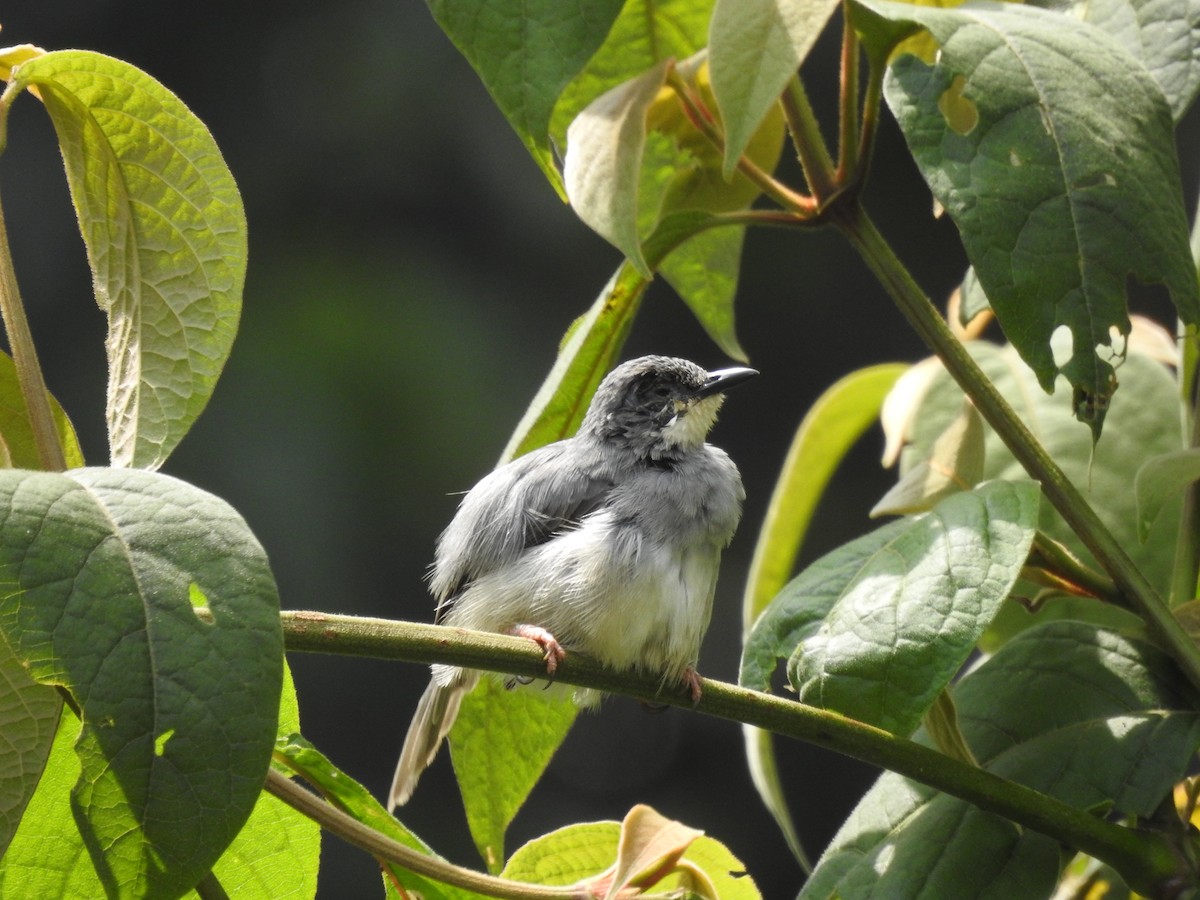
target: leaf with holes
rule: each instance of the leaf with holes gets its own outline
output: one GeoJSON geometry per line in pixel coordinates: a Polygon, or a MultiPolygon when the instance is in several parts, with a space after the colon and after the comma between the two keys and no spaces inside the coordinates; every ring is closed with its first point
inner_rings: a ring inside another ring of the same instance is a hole
{"type": "MultiPolygon", "coordinates": [[[[941,46],[934,66],[904,55],[892,65],[885,94],[927,183],[956,223],[977,276],[1005,333],[1048,392],[1061,371],[1075,393],[1075,413],[1098,437],[1118,380],[1112,360],[1124,354],[1124,342],[1112,335],[1130,333],[1125,291],[1129,279],[1166,285],[1184,322],[1200,323],[1200,292],[1191,258],[1171,113],[1160,88],[1141,63],[1103,30],[1058,13],[1023,5],[971,3],[946,10],[868,0],[858,6],[857,18],[919,24],[928,29],[941,46]],[[1060,366],[1050,346],[1051,335],[1061,327],[1071,332],[1072,344],[1060,366]]],[[[866,26],[864,32],[895,39],[886,29],[866,26]]]]}
{"type": "Polygon", "coordinates": [[[275,584],[262,549],[241,518],[225,502],[175,479],[139,470],[78,469],[65,474],[0,471],[0,630],[35,680],[64,688],[83,712],[83,725],[74,749],[83,769],[71,792],[71,809],[105,890],[112,896],[178,895],[207,873],[241,828],[257,801],[274,741],[282,680],[282,641],[275,584]],[[202,599],[212,611],[212,621],[203,621],[193,612],[193,599],[202,599]]]}

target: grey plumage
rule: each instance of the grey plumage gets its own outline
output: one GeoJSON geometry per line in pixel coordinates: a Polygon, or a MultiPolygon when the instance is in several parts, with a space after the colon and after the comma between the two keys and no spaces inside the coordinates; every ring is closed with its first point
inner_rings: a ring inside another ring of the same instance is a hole
{"type": "MultiPolygon", "coordinates": [[[[576,436],[535,450],[492,471],[468,493],[438,543],[429,586],[437,601],[436,622],[476,630],[528,634],[544,646],[551,667],[560,647],[580,651],[618,670],[633,669],[661,674],[664,684],[686,685],[699,697],[695,664],[710,617],[720,555],[738,526],[744,494],[738,469],[723,451],[704,443],[727,389],[758,373],[745,367],[711,372],[685,360],[651,355],[621,364],[601,382],[576,436]]],[[[406,802],[452,725],[463,696],[476,685],[480,672],[437,664],[410,726],[390,793],[390,808],[406,802]]],[[[582,706],[597,702],[596,692],[578,691],[575,698],[582,706]]]]}

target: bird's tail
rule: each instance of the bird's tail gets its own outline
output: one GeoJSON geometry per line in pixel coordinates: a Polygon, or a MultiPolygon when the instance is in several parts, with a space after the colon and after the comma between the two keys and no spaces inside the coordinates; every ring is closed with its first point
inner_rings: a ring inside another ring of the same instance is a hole
{"type": "Polygon", "coordinates": [[[423,771],[432,763],[443,740],[453,726],[463,697],[473,688],[478,679],[478,673],[451,669],[455,673],[450,677],[434,677],[422,696],[407,733],[389,794],[389,810],[406,803],[411,796],[423,771]]]}

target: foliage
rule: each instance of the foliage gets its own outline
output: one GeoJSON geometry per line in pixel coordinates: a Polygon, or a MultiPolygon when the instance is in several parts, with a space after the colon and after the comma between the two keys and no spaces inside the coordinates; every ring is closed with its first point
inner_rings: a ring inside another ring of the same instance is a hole
{"type": "MultiPolygon", "coordinates": [[[[886,769],[815,865],[801,896],[1073,896],[1078,871],[1157,897],[1194,890],[1200,866],[1194,829],[1197,786],[1183,778],[1200,744],[1200,650],[1193,636],[1200,565],[1193,337],[1200,301],[1172,130],[1200,89],[1200,6],[1111,0],[1045,9],[972,0],[952,8],[874,0],[573,0],[429,0],[434,18],[470,63],[550,184],[625,260],[563,339],[556,363],[503,452],[506,459],[573,433],[597,384],[621,353],[651,280],[662,274],[721,350],[744,359],[732,311],[747,228],[837,229],[936,355],[914,367],[882,366],[846,375],[805,416],[781,473],[746,586],[741,687],[710,686],[697,708],[743,722],[754,783],[802,860],[768,730],[805,737],[886,769]],[[972,267],[961,289],[962,322],[940,317],[860,205],[886,103],[938,205],[953,219],[972,267]],[[831,475],[855,440],[880,414],[902,476],[876,512],[898,517],[793,574],[798,549],[831,475]],[[839,8],[843,53],[835,144],[827,145],[798,71],[839,8]],[[1186,352],[1129,313],[1128,285],[1164,284],[1175,306],[1186,352]],[[959,340],[995,318],[1008,343],[959,340]],[[788,142],[801,163],[803,185],[778,175],[788,142]],[[794,699],[769,697],[781,663],[794,699]]],[[[109,466],[86,468],[67,415],[45,390],[0,221],[0,310],[13,356],[0,357],[0,704],[7,749],[0,786],[0,892],[44,896],[313,895],[320,823],[376,857],[388,896],[522,896],[534,886],[573,886],[572,897],[683,890],[700,897],[756,897],[757,887],[722,843],[639,805],[623,821],[568,825],[506,855],[504,834],[574,719],[572,707],[484,684],[465,704],[450,740],[469,825],[490,875],[448,864],[302,737],[282,649],[312,648],[280,606],[265,551],[228,503],[158,471],[204,408],[233,345],[246,266],[246,226],[235,182],[207,130],[173,94],[133,66],[92,52],[0,49],[0,132],[22,94],[39,99],[55,127],[100,306],[107,313],[109,466]]],[[[504,647],[411,624],[388,628],[310,614],[337,651],[523,671],[504,647]]],[[[660,688],[626,673],[593,673],[568,663],[558,677],[653,698],[660,688]]]]}

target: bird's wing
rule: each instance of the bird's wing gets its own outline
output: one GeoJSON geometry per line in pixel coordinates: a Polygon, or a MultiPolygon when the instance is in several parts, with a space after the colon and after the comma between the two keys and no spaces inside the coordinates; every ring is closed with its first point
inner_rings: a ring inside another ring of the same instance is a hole
{"type": "Polygon", "coordinates": [[[585,516],[607,504],[615,481],[601,465],[580,465],[576,454],[567,453],[564,441],[525,455],[493,471],[476,485],[464,499],[450,525],[441,536],[431,578],[431,590],[439,601],[435,621],[440,623],[452,607],[455,599],[476,578],[514,560],[527,548],[542,544],[575,527],[585,516]]]}

